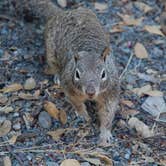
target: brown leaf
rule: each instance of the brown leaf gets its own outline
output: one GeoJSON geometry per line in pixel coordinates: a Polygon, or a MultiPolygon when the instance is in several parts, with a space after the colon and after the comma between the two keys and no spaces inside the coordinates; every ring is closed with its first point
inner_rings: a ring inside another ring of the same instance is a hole
{"type": "Polygon", "coordinates": [[[9,120],[5,120],[3,124],[1,125],[0,126],[0,137],[5,136],[11,129],[11,122],[9,120]]]}
{"type": "Polygon", "coordinates": [[[152,90],[152,87],[150,85],[146,85],[140,88],[134,88],[132,91],[138,95],[139,96],[140,96],[146,93],[147,92],[152,90]]]}
{"type": "Polygon", "coordinates": [[[26,100],[36,100],[39,99],[35,96],[29,93],[25,93],[21,92],[18,94],[19,98],[26,100]]]}
{"type": "Polygon", "coordinates": [[[62,109],[59,113],[59,117],[61,122],[63,125],[66,124],[67,120],[67,116],[65,111],[63,110],[62,109]]]}
{"type": "Polygon", "coordinates": [[[50,131],[46,133],[51,136],[53,139],[53,140],[58,141],[59,141],[60,137],[61,139],[62,133],[63,135],[66,131],[66,129],[58,129],[54,131],[50,131]]]}
{"type": "Polygon", "coordinates": [[[50,115],[51,116],[56,119],[59,120],[59,114],[60,112],[56,107],[54,103],[47,101],[45,101],[44,106],[44,108],[50,115]]]}
{"type": "Polygon", "coordinates": [[[105,165],[113,166],[113,164],[112,159],[111,159],[105,155],[101,154],[98,155],[98,156],[101,160],[105,162],[105,165]]]}
{"type": "Polygon", "coordinates": [[[145,13],[146,13],[152,10],[153,8],[146,4],[142,2],[136,2],[134,3],[136,6],[137,7],[145,13]]]}
{"type": "Polygon", "coordinates": [[[14,111],[13,107],[9,106],[10,107],[6,106],[4,107],[0,107],[0,112],[3,112],[7,114],[14,111]]]}
{"type": "Polygon", "coordinates": [[[18,91],[24,88],[21,86],[23,85],[15,83],[10,85],[6,87],[5,87],[2,89],[0,89],[0,93],[1,92],[5,93],[18,91]]]}
{"type": "Polygon", "coordinates": [[[125,31],[124,30],[122,26],[123,25],[116,24],[118,25],[114,25],[110,30],[110,33],[117,33],[125,31]]]}
{"type": "Polygon", "coordinates": [[[152,25],[154,26],[146,25],[145,24],[144,29],[150,33],[163,36],[165,35],[161,32],[160,27],[161,26],[152,25]]]}
{"type": "Polygon", "coordinates": [[[163,96],[163,92],[156,90],[150,90],[152,91],[147,91],[143,93],[150,96],[161,96],[159,97],[163,96]]]}
{"type": "Polygon", "coordinates": [[[137,42],[134,48],[134,51],[137,58],[143,59],[148,58],[148,54],[145,48],[142,44],[137,42]]]}
{"type": "Polygon", "coordinates": [[[15,143],[17,139],[18,135],[14,135],[10,138],[9,143],[11,145],[15,144],[15,143]]]}
{"type": "Polygon", "coordinates": [[[132,102],[129,100],[121,100],[121,102],[124,106],[125,105],[129,107],[133,107],[134,106],[133,102],[132,102]]]}
{"type": "Polygon", "coordinates": [[[125,25],[130,26],[137,26],[141,24],[143,19],[145,18],[142,17],[138,19],[136,19],[130,16],[131,15],[122,14],[118,14],[122,19],[125,25]]]}
{"type": "Polygon", "coordinates": [[[80,164],[77,160],[73,159],[67,159],[63,161],[60,165],[61,166],[80,166],[80,164]]]}

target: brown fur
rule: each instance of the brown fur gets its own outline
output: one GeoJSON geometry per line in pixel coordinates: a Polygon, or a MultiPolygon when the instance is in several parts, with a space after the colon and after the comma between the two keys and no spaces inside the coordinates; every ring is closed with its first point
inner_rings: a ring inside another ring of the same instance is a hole
{"type": "Polygon", "coordinates": [[[61,84],[71,102],[75,107],[78,113],[79,114],[84,116],[89,121],[89,117],[84,104],[85,100],[89,100],[88,95],[83,91],[89,87],[94,88],[96,94],[93,98],[97,103],[98,109],[98,113],[101,124],[100,127],[101,134],[100,135],[100,143],[105,145],[110,142],[112,122],[118,104],[119,88],[119,83],[116,69],[113,58],[110,52],[109,41],[106,35],[95,14],[91,10],[84,8],[79,8],[74,10],[68,11],[62,11],[57,9],[49,0],[42,0],[42,4],[40,0],[30,0],[31,6],[36,6],[31,8],[32,10],[35,9],[38,15],[42,11],[42,15],[46,14],[47,19],[48,18],[45,30],[45,38],[46,52],[47,62],[49,66],[51,73],[59,75],[61,84]],[[81,75],[80,81],[73,81],[77,67],[82,70],[81,75]],[[102,81],[100,74],[104,68],[107,76],[105,81],[102,81]],[[45,2],[47,5],[47,9],[45,10],[44,6],[45,2]],[[48,11],[52,11],[49,14],[48,11]]]}

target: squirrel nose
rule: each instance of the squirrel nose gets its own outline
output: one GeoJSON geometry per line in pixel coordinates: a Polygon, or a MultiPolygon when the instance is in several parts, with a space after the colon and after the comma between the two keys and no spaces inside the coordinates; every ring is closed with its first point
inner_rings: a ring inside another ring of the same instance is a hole
{"type": "Polygon", "coordinates": [[[95,95],[96,91],[94,87],[92,86],[88,86],[86,89],[85,93],[86,91],[86,93],[89,97],[93,97],[95,95]]]}

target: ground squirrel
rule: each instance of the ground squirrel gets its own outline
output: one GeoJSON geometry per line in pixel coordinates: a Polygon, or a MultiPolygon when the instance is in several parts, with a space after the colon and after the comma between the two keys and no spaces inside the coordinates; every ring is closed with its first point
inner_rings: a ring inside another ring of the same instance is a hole
{"type": "Polygon", "coordinates": [[[36,0],[24,1],[20,0],[25,6],[25,4],[35,13],[40,16],[45,16],[47,20],[45,31],[45,36],[46,56],[47,62],[51,70],[52,74],[58,74],[60,81],[60,83],[71,102],[76,109],[79,115],[83,115],[89,121],[89,116],[86,110],[84,103],[87,100],[92,100],[96,101],[100,123],[100,144],[109,144],[111,140],[111,133],[112,121],[118,104],[119,88],[119,84],[117,72],[112,55],[110,51],[110,44],[108,38],[105,33],[96,16],[91,10],[81,7],[77,9],[66,11],[59,10],[50,0],[36,0]]]}
{"type": "Polygon", "coordinates": [[[166,35],[166,0],[162,0],[163,7],[163,11],[160,16],[160,23],[162,32],[166,35]]]}

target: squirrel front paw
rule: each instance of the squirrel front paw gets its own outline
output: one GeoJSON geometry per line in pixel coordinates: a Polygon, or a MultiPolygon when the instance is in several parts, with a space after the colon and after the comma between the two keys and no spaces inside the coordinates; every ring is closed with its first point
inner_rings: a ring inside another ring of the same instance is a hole
{"type": "Polygon", "coordinates": [[[110,130],[106,129],[101,129],[101,131],[98,143],[99,146],[105,146],[103,147],[109,146],[112,142],[113,138],[110,130]]]}

